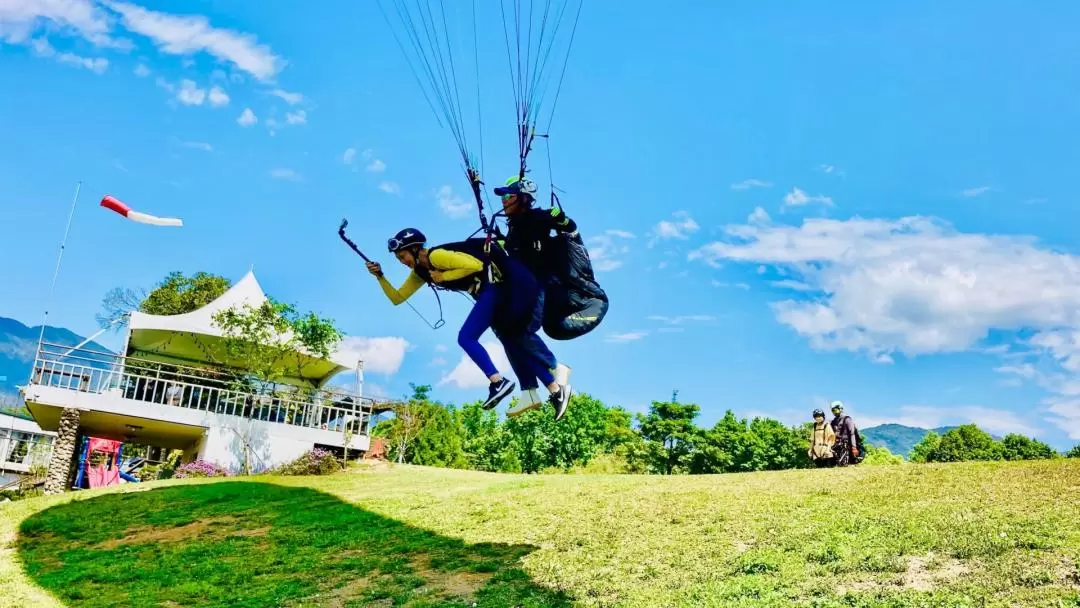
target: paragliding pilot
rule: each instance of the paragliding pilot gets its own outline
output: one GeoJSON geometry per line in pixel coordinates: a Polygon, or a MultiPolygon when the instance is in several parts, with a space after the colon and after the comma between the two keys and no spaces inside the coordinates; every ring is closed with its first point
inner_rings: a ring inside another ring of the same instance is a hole
{"type": "Polygon", "coordinates": [[[501,343],[523,390],[533,398],[524,400],[507,415],[517,415],[542,404],[536,393],[540,381],[548,390],[557,421],[565,414],[571,395],[570,385],[555,381],[556,359],[537,333],[540,328],[544,306],[544,292],[527,268],[484,238],[474,238],[427,248],[425,235],[415,228],[401,230],[388,241],[388,250],[412,271],[400,288],[394,288],[385,277],[378,262],[367,262],[367,268],[377,279],[383,291],[394,305],[403,303],[425,284],[441,289],[466,293],[474,299],[473,307],[459,331],[458,344],[487,377],[490,383],[488,399],[482,404],[485,409],[491,409],[514,390],[515,384],[503,377],[479,341],[482,334],[490,327],[501,343]]]}
{"type": "MultiPolygon", "coordinates": [[[[512,177],[501,187],[496,187],[493,192],[502,199],[503,210],[507,218],[506,250],[512,257],[521,261],[536,277],[545,293],[543,328],[548,337],[558,340],[567,340],[582,336],[597,327],[608,311],[608,298],[595,279],[589,257],[575,222],[566,215],[560,204],[556,204],[549,210],[535,208],[536,185],[528,179],[512,177]]],[[[557,197],[553,196],[553,202],[557,203],[557,197]]]]}

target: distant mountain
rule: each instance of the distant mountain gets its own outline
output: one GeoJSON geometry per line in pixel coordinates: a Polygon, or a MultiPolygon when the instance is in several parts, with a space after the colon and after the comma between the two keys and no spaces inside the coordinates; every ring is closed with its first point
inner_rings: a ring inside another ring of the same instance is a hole
{"type": "MultiPolygon", "coordinates": [[[[29,327],[13,319],[0,317],[0,394],[16,394],[18,386],[26,383],[30,376],[41,326],[29,327]]],[[[44,335],[45,342],[66,346],[74,346],[82,342],[85,338],[67,329],[47,326],[44,335]]],[[[106,352],[113,352],[96,342],[90,342],[85,348],[106,352]]]]}
{"type": "Polygon", "coordinates": [[[892,453],[908,457],[913,447],[923,439],[931,430],[940,435],[955,427],[951,426],[940,427],[933,429],[927,429],[896,424],[883,424],[878,426],[858,430],[866,442],[874,446],[885,447],[892,453]]]}

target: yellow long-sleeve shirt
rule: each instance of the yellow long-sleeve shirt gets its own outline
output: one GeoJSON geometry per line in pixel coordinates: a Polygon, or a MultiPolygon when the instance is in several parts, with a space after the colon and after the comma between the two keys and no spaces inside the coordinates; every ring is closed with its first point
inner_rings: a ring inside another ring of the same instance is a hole
{"type": "MultiPolygon", "coordinates": [[[[483,262],[475,257],[465,253],[441,249],[437,249],[429,252],[428,258],[432,268],[442,274],[437,282],[444,282],[457,280],[483,271],[483,262]]],[[[379,284],[390,301],[395,305],[403,303],[425,284],[424,280],[412,270],[402,285],[395,289],[384,276],[378,277],[379,284]]]]}

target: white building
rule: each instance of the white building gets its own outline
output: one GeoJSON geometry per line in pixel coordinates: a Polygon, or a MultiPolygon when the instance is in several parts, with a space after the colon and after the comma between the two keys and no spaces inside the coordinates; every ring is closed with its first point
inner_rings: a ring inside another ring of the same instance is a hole
{"type": "Polygon", "coordinates": [[[19,476],[29,473],[33,467],[47,465],[56,433],[44,431],[32,420],[28,420],[18,416],[0,413],[0,488],[17,480],[19,476]]]}
{"type": "Polygon", "coordinates": [[[217,312],[247,304],[255,308],[268,300],[251,272],[221,296],[199,310],[170,317],[131,312],[123,356],[45,344],[37,355],[30,383],[22,389],[26,405],[43,429],[59,432],[49,469],[46,492],[63,491],[70,487],[73,456],[79,437],[87,435],[184,450],[186,461],[198,459],[216,462],[229,469],[258,471],[292,460],[313,447],[345,448],[365,452],[369,446],[369,426],[374,401],[360,397],[362,362],[342,360],[338,353],[327,359],[296,351],[286,353],[294,371],[270,391],[243,390],[235,381],[247,368],[245,361],[230,359],[224,350],[225,336],[212,320],[217,312]],[[342,371],[356,374],[357,393],[326,389],[327,383],[342,371]]]}

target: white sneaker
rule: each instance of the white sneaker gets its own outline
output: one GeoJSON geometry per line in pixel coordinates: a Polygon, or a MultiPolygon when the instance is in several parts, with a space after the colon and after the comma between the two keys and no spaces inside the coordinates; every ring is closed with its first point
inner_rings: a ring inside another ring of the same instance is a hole
{"type": "Polygon", "coordinates": [[[558,363],[553,373],[554,378],[556,383],[562,386],[565,386],[569,384],[569,377],[572,370],[569,366],[561,363],[558,363]]]}
{"type": "Polygon", "coordinates": [[[514,407],[510,408],[507,412],[507,417],[515,417],[540,406],[545,402],[540,397],[537,389],[530,389],[525,391],[522,391],[517,403],[514,407]]]}

